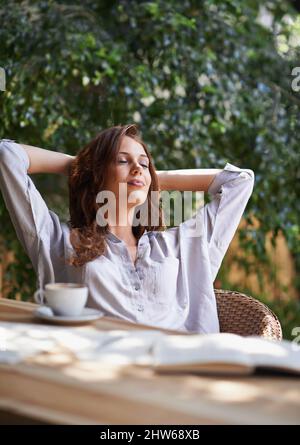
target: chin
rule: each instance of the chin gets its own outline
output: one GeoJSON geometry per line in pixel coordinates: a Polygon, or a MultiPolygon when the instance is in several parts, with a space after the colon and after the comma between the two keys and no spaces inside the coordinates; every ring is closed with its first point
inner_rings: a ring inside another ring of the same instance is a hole
{"type": "Polygon", "coordinates": [[[148,193],[144,190],[137,190],[130,192],[128,196],[128,203],[133,203],[136,205],[140,205],[144,203],[147,199],[147,195],[148,193]]]}

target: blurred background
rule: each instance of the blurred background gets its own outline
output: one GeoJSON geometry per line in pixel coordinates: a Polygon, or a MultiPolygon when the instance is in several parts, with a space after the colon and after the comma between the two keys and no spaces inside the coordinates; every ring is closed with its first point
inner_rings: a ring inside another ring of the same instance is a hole
{"type": "MultiPolygon", "coordinates": [[[[137,123],[151,152],[158,170],[189,168],[223,168],[227,161],[237,166],[254,170],[256,176],[255,187],[238,230],[227,252],[214,287],[244,292],[266,303],[279,316],[285,338],[293,339],[293,328],[300,328],[299,227],[300,203],[299,199],[300,67],[300,15],[295,2],[284,0],[261,2],[257,0],[168,0],[143,1],[139,0],[35,1],[0,1],[0,67],[5,70],[6,80],[5,90],[0,92],[0,137],[73,155],[102,129],[118,124],[137,123]]],[[[1,195],[0,198],[0,297],[31,301],[36,284],[36,277],[30,262],[17,239],[1,195]]],[[[33,180],[50,208],[58,213],[63,221],[68,219],[68,195],[66,178],[53,175],[33,175],[33,180]]]]}

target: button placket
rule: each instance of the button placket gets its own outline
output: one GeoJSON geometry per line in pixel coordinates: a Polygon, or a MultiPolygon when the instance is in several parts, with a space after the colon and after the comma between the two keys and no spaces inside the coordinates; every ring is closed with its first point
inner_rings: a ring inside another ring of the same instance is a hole
{"type": "Polygon", "coordinates": [[[137,247],[137,255],[135,265],[133,263],[128,250],[125,244],[123,242],[122,248],[123,252],[121,257],[128,265],[130,270],[128,272],[130,281],[135,293],[141,289],[141,281],[144,277],[144,273],[139,265],[140,261],[147,249],[146,241],[142,240],[137,247]]]}
{"type": "Polygon", "coordinates": [[[140,312],[143,312],[144,310],[144,306],[142,304],[138,304],[137,306],[137,310],[140,312]]]}

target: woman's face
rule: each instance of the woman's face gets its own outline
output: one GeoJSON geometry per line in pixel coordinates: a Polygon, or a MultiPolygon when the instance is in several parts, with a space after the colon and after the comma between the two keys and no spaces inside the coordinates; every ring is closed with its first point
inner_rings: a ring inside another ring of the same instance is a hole
{"type": "Polygon", "coordinates": [[[122,190],[127,190],[127,200],[129,196],[128,207],[140,205],[144,203],[147,198],[148,193],[151,182],[151,176],[149,170],[149,166],[150,162],[142,145],[130,137],[124,136],[122,140],[115,164],[110,167],[105,186],[105,189],[114,192],[116,200],[118,203],[119,195],[119,184],[122,184],[122,190]],[[143,184],[140,186],[129,183],[134,180],[139,181],[143,184]]]}

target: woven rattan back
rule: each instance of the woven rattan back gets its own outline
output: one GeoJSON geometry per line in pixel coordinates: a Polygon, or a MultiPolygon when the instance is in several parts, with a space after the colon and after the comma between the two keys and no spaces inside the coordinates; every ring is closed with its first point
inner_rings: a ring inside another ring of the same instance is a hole
{"type": "Polygon", "coordinates": [[[272,339],[282,340],[282,332],[280,322],[276,316],[266,305],[255,299],[245,294],[234,291],[218,289],[214,289],[216,297],[221,332],[233,333],[244,336],[257,335],[272,339]]]}

